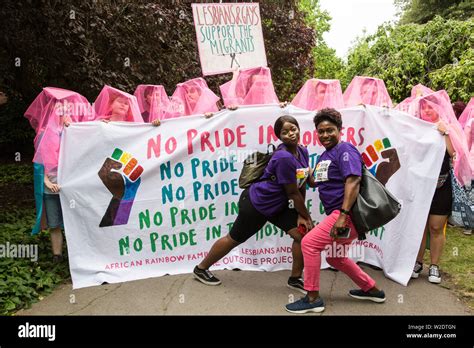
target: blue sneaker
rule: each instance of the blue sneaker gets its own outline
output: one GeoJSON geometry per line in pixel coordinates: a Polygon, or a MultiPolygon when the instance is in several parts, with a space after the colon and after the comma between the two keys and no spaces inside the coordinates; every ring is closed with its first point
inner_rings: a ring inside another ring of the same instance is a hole
{"type": "Polygon", "coordinates": [[[309,302],[309,298],[310,297],[306,296],[305,297],[293,303],[291,303],[285,306],[286,310],[291,313],[302,314],[310,312],[318,313],[324,311],[325,309],[324,305],[324,301],[320,298],[314,302],[313,303],[309,302]]]}
{"type": "Polygon", "coordinates": [[[351,290],[349,291],[349,295],[354,298],[364,300],[370,300],[377,303],[381,303],[385,302],[386,299],[385,294],[383,290],[378,291],[377,293],[373,293],[365,292],[359,289],[357,290],[351,290]]]}

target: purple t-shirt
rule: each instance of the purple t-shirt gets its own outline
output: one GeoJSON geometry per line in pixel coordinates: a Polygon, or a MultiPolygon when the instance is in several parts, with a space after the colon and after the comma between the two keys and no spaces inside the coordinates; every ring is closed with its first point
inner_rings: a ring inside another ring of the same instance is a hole
{"type": "Polygon", "coordinates": [[[286,150],[285,144],[280,144],[265,169],[262,179],[270,178],[273,174],[276,178],[275,182],[271,180],[253,183],[250,188],[249,192],[250,200],[254,207],[262,214],[267,217],[272,217],[285,209],[289,205],[284,185],[296,183],[300,189],[308,177],[309,173],[309,157],[308,150],[304,147],[298,146],[299,159],[286,150]]]}
{"type": "Polygon", "coordinates": [[[351,144],[346,142],[342,142],[331,149],[324,152],[320,157],[317,163],[315,173],[315,180],[319,191],[320,199],[328,216],[333,210],[341,209],[344,200],[345,180],[348,176],[362,176],[362,162],[360,152],[351,144]]]}

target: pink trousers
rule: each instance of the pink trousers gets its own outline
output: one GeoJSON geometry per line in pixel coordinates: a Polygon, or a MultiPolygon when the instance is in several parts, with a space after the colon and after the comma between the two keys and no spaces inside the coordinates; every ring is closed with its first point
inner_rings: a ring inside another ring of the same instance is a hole
{"type": "Polygon", "coordinates": [[[347,257],[347,250],[353,240],[357,238],[357,232],[352,222],[349,217],[347,218],[351,232],[349,238],[344,238],[333,239],[330,235],[330,231],[340,214],[340,210],[335,210],[307,234],[303,237],[301,245],[304,259],[304,288],[308,291],[319,291],[320,285],[321,252],[326,250],[326,261],[333,267],[349,276],[363,291],[367,291],[375,286],[375,281],[367,274],[353,261],[347,257]]]}

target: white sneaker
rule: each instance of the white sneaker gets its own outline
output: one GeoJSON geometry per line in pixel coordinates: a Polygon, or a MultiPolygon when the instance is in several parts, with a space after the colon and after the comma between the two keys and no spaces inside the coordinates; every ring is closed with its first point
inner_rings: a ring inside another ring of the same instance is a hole
{"type": "Polygon", "coordinates": [[[415,279],[418,278],[423,268],[423,264],[417,261],[416,261],[411,277],[415,279]]]}
{"type": "Polygon", "coordinates": [[[472,235],[472,230],[468,229],[464,229],[463,232],[464,235],[472,235]]]}
{"type": "Polygon", "coordinates": [[[429,282],[438,284],[441,283],[441,279],[439,269],[440,268],[436,265],[430,265],[429,270],[429,276],[428,278],[429,282]]]}

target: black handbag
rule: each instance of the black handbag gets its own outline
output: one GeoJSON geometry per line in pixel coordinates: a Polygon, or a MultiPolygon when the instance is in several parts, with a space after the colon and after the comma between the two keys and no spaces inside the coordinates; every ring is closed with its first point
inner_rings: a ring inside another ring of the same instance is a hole
{"type": "MultiPolygon", "coordinates": [[[[255,152],[248,156],[246,160],[244,161],[242,170],[239,179],[239,187],[243,189],[250,187],[252,183],[262,181],[260,178],[264,173],[266,167],[276,149],[273,144],[269,144],[267,148],[267,153],[255,152]],[[270,152],[271,147],[272,151],[270,152]]],[[[275,180],[277,179],[273,176],[266,180],[275,180]]]]}
{"type": "Polygon", "coordinates": [[[358,197],[351,210],[351,215],[352,221],[358,233],[358,240],[365,240],[367,232],[384,225],[395,218],[399,213],[401,209],[401,205],[396,197],[387,190],[373,175],[363,163],[362,168],[362,174],[359,193],[358,197]]]}

